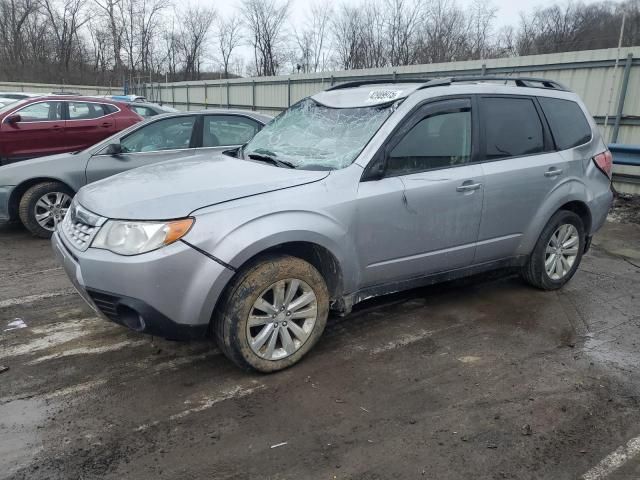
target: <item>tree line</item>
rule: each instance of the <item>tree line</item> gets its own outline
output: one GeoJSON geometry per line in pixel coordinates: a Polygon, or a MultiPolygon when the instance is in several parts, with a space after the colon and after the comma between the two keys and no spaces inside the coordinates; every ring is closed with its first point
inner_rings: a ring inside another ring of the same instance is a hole
{"type": "Polygon", "coordinates": [[[621,3],[602,1],[586,4],[578,2],[560,3],[521,14],[518,24],[498,27],[498,9],[485,0],[475,0],[464,8],[453,0],[314,0],[306,5],[304,18],[291,18],[292,0],[243,0],[237,9],[177,4],[174,0],[0,0],[0,80],[50,83],[116,85],[128,82],[170,81],[302,73],[332,70],[395,66],[548,53],[613,47],[617,46],[622,18],[626,14],[623,46],[640,45],[640,0],[626,0],[621,3]]]}

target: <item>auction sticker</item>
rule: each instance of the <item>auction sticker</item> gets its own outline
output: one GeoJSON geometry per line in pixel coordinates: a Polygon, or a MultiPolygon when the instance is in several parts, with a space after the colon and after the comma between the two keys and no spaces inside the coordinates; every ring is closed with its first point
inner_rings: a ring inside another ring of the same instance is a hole
{"type": "Polygon", "coordinates": [[[402,90],[386,89],[379,89],[370,91],[367,100],[369,102],[381,102],[392,101],[400,97],[402,90]]]}

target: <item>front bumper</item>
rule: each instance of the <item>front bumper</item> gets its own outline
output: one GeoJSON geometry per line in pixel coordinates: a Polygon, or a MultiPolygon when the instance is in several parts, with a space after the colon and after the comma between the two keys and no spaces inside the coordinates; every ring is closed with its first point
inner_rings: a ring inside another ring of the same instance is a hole
{"type": "Polygon", "coordinates": [[[10,210],[9,203],[12,191],[16,187],[12,186],[0,186],[0,221],[6,221],[10,220],[10,210]]]}
{"type": "Polygon", "coordinates": [[[82,252],[67,244],[60,232],[55,232],[52,238],[52,246],[58,260],[63,266],[72,283],[86,302],[101,316],[131,329],[175,340],[197,338],[206,335],[215,305],[222,291],[234,273],[181,241],[158,250],[140,255],[128,257],[114,254],[108,251],[90,248],[82,252]]]}

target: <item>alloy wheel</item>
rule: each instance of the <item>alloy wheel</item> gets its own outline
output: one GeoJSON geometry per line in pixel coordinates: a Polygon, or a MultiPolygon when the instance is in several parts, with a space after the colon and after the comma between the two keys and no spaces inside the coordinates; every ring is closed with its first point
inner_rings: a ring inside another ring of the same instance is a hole
{"type": "Polygon", "coordinates": [[[571,270],[577,258],[579,246],[579,236],[578,231],[574,225],[570,224],[563,224],[557,228],[551,237],[545,251],[545,267],[547,275],[554,281],[562,280],[571,270]]]}
{"type": "Polygon", "coordinates": [[[262,292],[254,303],[250,312],[247,324],[247,335],[251,350],[260,357],[267,360],[279,360],[290,356],[300,349],[309,337],[316,323],[318,312],[318,304],[316,295],[311,287],[304,281],[293,278],[289,278],[274,283],[262,292]]]}
{"type": "Polygon", "coordinates": [[[34,218],[41,227],[49,231],[54,231],[57,224],[62,221],[67,212],[72,200],[71,196],[62,192],[49,192],[42,196],[36,203],[34,209],[34,218]]]}

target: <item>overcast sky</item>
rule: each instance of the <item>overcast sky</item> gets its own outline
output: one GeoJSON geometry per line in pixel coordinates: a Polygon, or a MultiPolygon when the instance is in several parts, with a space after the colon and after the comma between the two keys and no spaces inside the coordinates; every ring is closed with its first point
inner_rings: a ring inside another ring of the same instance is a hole
{"type": "MultiPolygon", "coordinates": [[[[497,25],[515,24],[519,21],[519,12],[531,10],[538,6],[543,7],[557,3],[565,4],[568,0],[492,0],[491,3],[499,9],[496,21],[497,25]]],[[[195,3],[206,5],[214,5],[217,10],[224,15],[231,10],[238,7],[242,2],[242,0],[191,0],[195,3]]],[[[291,14],[292,20],[301,19],[305,18],[305,11],[310,2],[307,0],[292,0],[293,6],[291,14]]],[[[472,3],[472,0],[457,0],[457,4],[463,7],[472,3]]],[[[594,0],[587,0],[583,3],[593,3],[594,0]]],[[[352,3],[359,4],[362,0],[357,0],[352,3]]],[[[340,2],[333,0],[334,5],[340,2]]],[[[346,3],[351,3],[347,0],[346,3]]]]}
{"type": "MultiPolygon", "coordinates": [[[[538,7],[546,7],[558,3],[565,6],[570,0],[487,0],[498,9],[495,21],[495,27],[499,28],[506,25],[518,26],[521,12],[527,13],[538,7]]],[[[343,1],[347,3],[361,4],[363,0],[292,0],[292,5],[289,17],[290,23],[294,25],[298,22],[304,22],[307,16],[308,6],[312,3],[325,1],[334,5],[339,4],[343,1]]],[[[214,6],[218,13],[224,17],[239,10],[243,0],[186,0],[190,3],[209,6],[214,6]]],[[[242,45],[234,55],[244,56],[245,62],[251,61],[252,52],[248,45],[242,45]]],[[[464,7],[471,4],[474,0],[455,0],[458,6],[464,7]]],[[[599,0],[582,0],[583,3],[593,3],[599,0]]],[[[611,0],[616,4],[622,0],[611,0]]]]}

